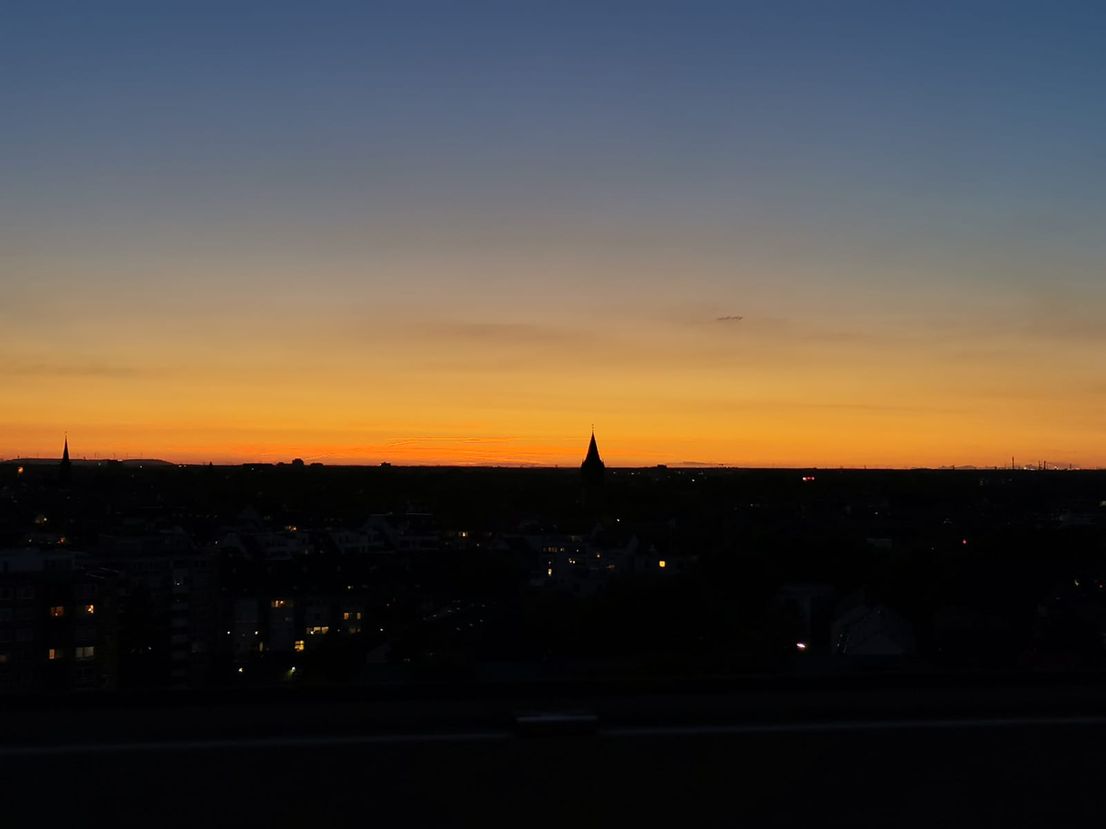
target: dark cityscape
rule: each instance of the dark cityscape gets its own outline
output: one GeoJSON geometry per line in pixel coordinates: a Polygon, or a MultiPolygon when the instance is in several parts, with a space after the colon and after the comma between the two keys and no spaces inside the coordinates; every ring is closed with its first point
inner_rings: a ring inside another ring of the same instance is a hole
{"type": "MultiPolygon", "coordinates": [[[[77,817],[85,800],[125,779],[142,781],[140,792],[97,812],[129,824],[164,806],[176,779],[202,780],[206,793],[160,821],[193,825],[220,808],[242,820],[290,825],[350,815],[359,767],[374,768],[376,811],[436,824],[482,811],[502,821],[563,785],[564,771],[527,772],[564,762],[593,781],[559,796],[539,823],[560,824],[581,808],[602,819],[715,821],[728,738],[744,741],[759,759],[741,813],[762,819],[805,821],[821,811],[810,800],[781,805],[780,779],[794,775],[847,816],[863,807],[920,826],[950,807],[1032,823],[1055,813],[1047,800],[1025,812],[987,792],[1023,761],[1008,743],[1035,723],[1061,723],[1036,738],[1074,763],[1084,749],[1064,735],[1073,722],[1099,723],[1106,644],[1106,472],[1043,469],[909,470],[607,468],[593,434],[580,468],[336,467],[302,463],[184,466],[156,460],[90,461],[63,459],[24,459],[0,465],[0,685],[5,705],[8,785],[36,792],[44,768],[71,769],[80,799],[54,813],[77,817]],[[941,762],[947,793],[929,809],[901,812],[899,772],[865,759],[871,740],[914,767],[908,788],[926,785],[941,762]],[[602,794],[602,779],[623,787],[644,763],[680,789],[663,800],[602,794]],[[298,751],[315,758],[315,770],[295,778],[298,796],[272,799],[271,788],[298,751]],[[838,770],[794,764],[799,745],[852,759],[838,770]],[[979,724],[995,730],[955,762],[932,732],[961,745],[979,724]],[[863,779],[883,793],[841,805],[837,788],[863,779]],[[426,790],[440,763],[472,768],[426,790]],[[963,789],[981,755],[993,770],[963,789]],[[495,790],[479,794],[484,773],[496,776],[495,790]],[[999,714],[1022,724],[1004,735],[999,714]]],[[[1096,810],[1099,796],[1086,791],[1070,808],[1096,810]]],[[[1037,783],[1060,786],[1061,767],[1037,783]]]]}
{"type": "Polygon", "coordinates": [[[333,467],[299,462],[233,466],[180,466],[160,461],[69,461],[29,459],[1,465],[0,687],[9,693],[363,684],[428,679],[505,679],[743,675],[782,671],[791,673],[1099,670],[1106,661],[1106,472],[1032,469],[875,471],[694,468],[605,469],[593,435],[581,469],[333,467]]]}

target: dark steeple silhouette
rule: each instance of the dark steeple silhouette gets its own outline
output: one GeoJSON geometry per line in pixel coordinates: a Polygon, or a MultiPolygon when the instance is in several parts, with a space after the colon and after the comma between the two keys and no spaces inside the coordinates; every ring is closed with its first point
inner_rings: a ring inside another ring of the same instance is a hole
{"type": "Polygon", "coordinates": [[[64,445],[62,458],[60,464],[60,469],[59,478],[62,483],[67,483],[71,473],[71,464],[68,446],[67,434],[66,434],[64,445]]]}
{"type": "Polygon", "coordinates": [[[585,486],[593,487],[602,484],[605,470],[605,466],[600,457],[593,429],[586,456],[581,466],[581,470],[585,486]]]}

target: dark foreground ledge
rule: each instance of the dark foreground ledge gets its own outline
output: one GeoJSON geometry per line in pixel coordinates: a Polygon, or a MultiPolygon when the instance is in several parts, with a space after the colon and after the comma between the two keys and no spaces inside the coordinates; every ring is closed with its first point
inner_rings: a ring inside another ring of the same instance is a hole
{"type": "Polygon", "coordinates": [[[867,677],[823,679],[769,678],[686,682],[443,683],[375,688],[304,689],[3,700],[0,717],[0,793],[7,825],[214,826],[338,826],[385,821],[410,826],[767,826],[1098,826],[1106,812],[1106,771],[1100,755],[1106,736],[1106,684],[1103,677],[867,677]]]}
{"type": "Polygon", "coordinates": [[[7,697],[0,701],[0,751],[90,745],[200,743],[205,740],[300,740],[312,738],[436,738],[453,734],[626,734],[639,730],[729,731],[780,728],[904,727],[960,721],[1007,722],[1106,721],[1106,674],[1074,675],[965,675],[793,677],[746,677],[741,679],[469,682],[436,682],[347,687],[234,689],[177,692],[125,692],[63,696],[7,697]]]}

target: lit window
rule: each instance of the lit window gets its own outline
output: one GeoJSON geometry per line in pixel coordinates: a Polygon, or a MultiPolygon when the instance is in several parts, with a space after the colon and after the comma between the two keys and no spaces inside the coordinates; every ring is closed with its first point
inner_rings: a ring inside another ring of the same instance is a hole
{"type": "Polygon", "coordinates": [[[57,648],[50,648],[48,651],[48,659],[52,661],[61,659],[63,657],[64,653],[63,649],[57,648]]]}
{"type": "Polygon", "coordinates": [[[362,620],[363,616],[362,612],[358,611],[355,615],[357,620],[362,620]]]}
{"type": "Polygon", "coordinates": [[[85,613],[88,615],[95,615],[95,604],[88,604],[84,606],[85,613]]]}
{"type": "Polygon", "coordinates": [[[659,560],[658,563],[658,567],[662,569],[666,568],[667,564],[666,565],[666,560],[659,560]]]}
{"type": "Polygon", "coordinates": [[[308,634],[312,635],[327,634],[329,631],[329,626],[312,626],[307,629],[308,634]]]}
{"type": "Polygon", "coordinates": [[[94,646],[78,646],[75,650],[75,655],[78,660],[84,660],[93,659],[95,655],[95,650],[94,646]]]}
{"type": "Polygon", "coordinates": [[[296,640],[294,643],[294,651],[299,652],[304,651],[305,645],[304,640],[296,640]]]}
{"type": "Polygon", "coordinates": [[[49,611],[51,617],[58,618],[65,616],[65,610],[63,606],[52,606],[49,611]]]}
{"type": "Polygon", "coordinates": [[[287,601],[283,599],[275,599],[271,601],[271,608],[278,609],[287,607],[288,605],[287,601]]]}
{"type": "Polygon", "coordinates": [[[547,571],[547,577],[551,577],[553,575],[553,571],[552,568],[548,568],[547,571]]]}
{"type": "Polygon", "coordinates": [[[347,612],[343,612],[343,620],[345,621],[349,621],[351,616],[350,612],[346,611],[347,612]]]}

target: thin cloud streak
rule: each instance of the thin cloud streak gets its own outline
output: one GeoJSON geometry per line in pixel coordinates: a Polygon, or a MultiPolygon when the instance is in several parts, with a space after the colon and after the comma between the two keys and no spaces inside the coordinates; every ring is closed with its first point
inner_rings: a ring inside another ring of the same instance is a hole
{"type": "Polygon", "coordinates": [[[21,377],[88,378],[126,378],[140,376],[149,372],[129,366],[113,365],[95,363],[77,364],[8,362],[0,360],[0,376],[21,377]]]}

